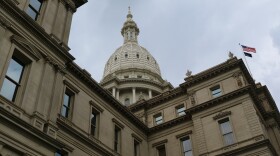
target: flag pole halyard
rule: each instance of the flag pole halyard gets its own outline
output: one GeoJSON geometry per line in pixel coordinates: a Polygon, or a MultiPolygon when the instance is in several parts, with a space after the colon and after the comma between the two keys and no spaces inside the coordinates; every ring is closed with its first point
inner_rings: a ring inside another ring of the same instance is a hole
{"type": "Polygon", "coordinates": [[[243,54],[243,56],[245,60],[245,62],[248,68],[248,70],[252,78],[254,79],[252,74],[248,63],[247,62],[246,57],[242,48],[241,44],[239,42],[239,46],[241,47],[241,50],[243,54]]]}

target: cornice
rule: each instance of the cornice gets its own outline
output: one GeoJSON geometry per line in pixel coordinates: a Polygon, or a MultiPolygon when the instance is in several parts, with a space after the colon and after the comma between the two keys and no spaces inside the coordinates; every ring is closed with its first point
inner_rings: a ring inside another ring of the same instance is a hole
{"type": "Polygon", "coordinates": [[[275,102],[268,89],[267,86],[262,86],[259,88],[257,88],[257,92],[258,94],[263,93],[264,93],[265,96],[273,110],[272,112],[267,112],[266,115],[267,113],[267,117],[265,118],[270,118],[270,117],[274,118],[277,122],[277,123],[280,128],[280,116],[279,111],[275,102]]]}
{"type": "Polygon", "coordinates": [[[186,115],[176,118],[167,122],[165,122],[156,126],[155,126],[151,128],[149,128],[148,135],[150,135],[158,132],[161,131],[174,127],[176,125],[192,120],[192,117],[190,115],[186,114],[186,115]]]}
{"type": "MultiPolygon", "coordinates": [[[[58,43],[55,39],[45,32],[43,28],[25,13],[16,6],[12,1],[8,0],[2,0],[0,4],[0,8],[1,8],[6,12],[10,14],[14,19],[15,21],[19,22],[21,26],[28,30],[30,34],[32,34],[38,38],[41,42],[42,43],[47,44],[46,46],[57,52],[56,55],[58,55],[63,58],[67,60],[66,62],[72,61],[75,59],[68,51],[69,49],[63,47],[62,43],[58,43]]],[[[19,36],[20,36],[19,32],[15,29],[15,26],[4,18],[6,22],[5,21],[6,25],[10,25],[8,28],[15,34],[19,36]]]]}
{"type": "Polygon", "coordinates": [[[267,146],[270,150],[274,156],[277,156],[278,155],[275,149],[271,143],[269,139],[264,139],[266,140],[259,141],[252,144],[250,144],[246,146],[238,148],[234,150],[228,151],[230,152],[225,152],[221,154],[216,155],[218,156],[230,156],[244,154],[246,152],[254,150],[261,147],[267,146]]]}
{"type": "Polygon", "coordinates": [[[13,125],[13,126],[17,127],[17,130],[19,130],[23,132],[25,132],[31,135],[35,138],[47,144],[48,145],[53,147],[57,149],[66,149],[70,151],[73,151],[73,148],[57,140],[43,132],[34,127],[28,123],[19,118],[6,110],[4,108],[0,107],[0,117],[1,121],[6,121],[13,125]]]}
{"type": "Polygon", "coordinates": [[[240,67],[249,83],[250,84],[255,84],[243,61],[241,60],[243,59],[238,59],[235,57],[233,58],[228,60],[220,64],[206,70],[199,73],[195,75],[192,75],[184,79],[187,81],[179,85],[182,87],[190,87],[198,83],[200,83],[216,76],[222,74],[235,68],[240,67]]]}
{"type": "Polygon", "coordinates": [[[152,98],[152,99],[140,101],[130,106],[129,107],[130,110],[133,111],[133,112],[143,108],[147,109],[150,108],[160,105],[163,102],[165,102],[173,99],[181,95],[186,94],[187,90],[183,88],[179,87],[176,88],[169,91],[167,91],[152,98]]]}
{"type": "Polygon", "coordinates": [[[132,83],[130,82],[138,83],[147,84],[155,86],[163,90],[165,88],[169,86],[169,88],[173,88],[173,86],[169,83],[168,82],[163,84],[162,84],[158,82],[147,79],[141,78],[135,78],[119,79],[118,77],[114,77],[110,79],[105,82],[101,82],[100,85],[103,86],[107,85],[107,84],[115,82],[119,85],[119,84],[132,83]]]}
{"type": "Polygon", "coordinates": [[[84,72],[85,71],[78,66],[78,65],[73,62],[71,62],[67,64],[67,69],[75,76],[79,79],[94,92],[102,97],[103,97],[104,101],[108,102],[113,108],[121,114],[128,118],[131,122],[132,123],[145,132],[147,132],[147,126],[143,123],[136,117],[132,113],[128,108],[124,106],[112,96],[110,92],[106,90],[102,87],[93,79],[88,74],[84,72]]]}

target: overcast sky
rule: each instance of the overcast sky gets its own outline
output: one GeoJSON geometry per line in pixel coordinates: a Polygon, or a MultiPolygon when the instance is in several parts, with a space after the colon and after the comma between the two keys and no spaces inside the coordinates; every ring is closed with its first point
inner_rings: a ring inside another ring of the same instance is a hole
{"type": "Polygon", "coordinates": [[[257,53],[253,54],[253,58],[246,58],[256,82],[260,82],[264,85],[267,85],[279,108],[280,104],[280,0],[188,0],[87,0],[90,1],[78,9],[74,16],[69,43],[71,49],[70,53],[76,58],[75,62],[83,68],[90,72],[93,78],[98,82],[102,79],[104,67],[111,54],[124,43],[120,31],[126,18],[128,7],[130,4],[134,20],[140,29],[140,34],[138,40],[139,44],[144,47],[154,56],[161,68],[162,77],[172,83],[175,88],[184,81],[186,71],[189,69],[195,74],[227,60],[229,51],[233,52],[239,59],[243,57],[239,43],[256,48],[257,53]]]}

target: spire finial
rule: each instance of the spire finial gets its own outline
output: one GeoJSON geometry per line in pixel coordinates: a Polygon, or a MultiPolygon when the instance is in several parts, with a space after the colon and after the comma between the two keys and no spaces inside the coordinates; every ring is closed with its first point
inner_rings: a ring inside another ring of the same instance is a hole
{"type": "Polygon", "coordinates": [[[128,13],[127,18],[132,18],[133,17],[131,13],[131,7],[129,5],[128,9],[128,13]]]}

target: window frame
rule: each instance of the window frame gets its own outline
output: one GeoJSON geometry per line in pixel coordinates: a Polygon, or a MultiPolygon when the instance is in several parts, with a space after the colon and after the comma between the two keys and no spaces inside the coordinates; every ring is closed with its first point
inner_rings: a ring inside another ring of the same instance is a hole
{"type": "Polygon", "coordinates": [[[0,95],[2,97],[6,100],[15,104],[19,106],[23,105],[21,103],[21,102],[24,96],[24,94],[21,94],[26,87],[27,83],[28,83],[28,79],[27,79],[30,72],[30,67],[31,69],[32,63],[36,60],[32,60],[34,59],[27,54],[29,54],[28,51],[22,50],[21,48],[14,44],[12,44],[12,46],[10,50],[8,55],[7,60],[4,64],[2,75],[0,79],[0,95]],[[23,64],[23,70],[22,70],[20,78],[17,89],[15,91],[12,100],[9,99],[3,95],[1,93],[2,87],[3,89],[4,81],[5,81],[9,66],[12,59],[16,60],[17,63],[19,61],[22,66],[23,64]]]}
{"type": "Polygon", "coordinates": [[[10,101],[15,102],[16,97],[18,93],[18,90],[21,85],[23,74],[25,71],[25,66],[27,66],[14,56],[12,56],[12,57],[9,61],[7,69],[5,75],[2,86],[1,85],[0,93],[1,95],[10,101]],[[8,77],[7,73],[9,70],[11,66],[11,61],[14,61],[22,67],[22,71],[21,69],[20,74],[18,82],[9,76],[8,77]],[[2,94],[1,94],[5,80],[9,81],[10,82],[14,85],[15,85],[15,90],[14,88],[12,99],[10,99],[7,97],[6,97],[2,94]]]}
{"type": "Polygon", "coordinates": [[[115,124],[114,125],[114,131],[113,146],[113,150],[118,153],[121,153],[121,142],[122,144],[121,135],[122,137],[121,132],[122,128],[115,124]]]}
{"type": "Polygon", "coordinates": [[[89,102],[91,106],[89,107],[91,108],[89,120],[89,134],[94,137],[97,138],[99,137],[99,132],[100,122],[100,118],[101,114],[103,111],[103,109],[98,106],[92,101],[89,102]],[[94,111],[96,114],[96,123],[95,127],[94,134],[92,132],[92,115],[94,111]]]}
{"type": "Polygon", "coordinates": [[[35,21],[38,21],[38,19],[41,13],[44,1],[45,0],[37,0],[40,4],[39,8],[37,11],[36,9],[32,4],[31,6],[31,1],[33,0],[28,0],[27,4],[26,11],[25,11],[27,15],[35,21]],[[28,9],[32,9],[30,10],[32,11],[36,14],[34,18],[28,13],[28,9]]]}
{"type": "Polygon", "coordinates": [[[176,117],[179,117],[187,114],[185,112],[186,108],[185,104],[179,104],[181,105],[177,105],[175,108],[176,117]],[[182,108],[183,108],[184,108],[184,110],[180,112],[177,111],[182,108]],[[184,112],[184,114],[180,115],[180,113],[181,113],[184,112]]]}
{"type": "Polygon", "coordinates": [[[70,120],[72,119],[73,111],[72,113],[73,109],[74,102],[75,96],[75,92],[73,92],[67,85],[64,90],[61,104],[60,115],[61,116],[70,120]],[[67,116],[64,116],[62,112],[63,110],[64,105],[64,101],[65,95],[67,95],[68,93],[69,99],[68,104],[70,105],[66,108],[68,108],[68,112],[67,116]]]}
{"type": "Polygon", "coordinates": [[[191,153],[192,156],[194,155],[193,152],[193,146],[191,137],[188,135],[189,136],[185,136],[181,138],[180,139],[181,148],[182,156],[185,156],[185,152],[186,153],[191,151],[192,155],[191,153]],[[187,150],[185,151],[183,142],[187,140],[189,140],[191,148],[189,149],[191,150],[187,150]]]}
{"type": "Polygon", "coordinates": [[[167,154],[166,145],[164,144],[160,144],[162,145],[158,145],[156,148],[156,154],[157,156],[161,156],[159,152],[160,149],[164,149],[165,155],[166,156],[167,156],[167,154]]]}
{"type": "Polygon", "coordinates": [[[161,124],[164,123],[163,113],[161,112],[159,113],[158,113],[154,115],[153,114],[154,125],[156,126],[161,124]],[[161,120],[157,120],[158,117],[161,117],[161,120]],[[158,121],[161,121],[159,124],[158,121]]]}
{"type": "Polygon", "coordinates": [[[142,142],[140,142],[136,139],[134,137],[133,142],[133,155],[136,156],[140,156],[140,143],[142,142]]]}
{"type": "Polygon", "coordinates": [[[220,84],[216,84],[218,85],[215,85],[211,87],[209,88],[211,89],[209,89],[211,93],[211,97],[214,98],[215,98],[219,97],[223,95],[223,90],[220,84]],[[219,92],[215,93],[216,90],[221,90],[219,92]]]}
{"type": "Polygon", "coordinates": [[[236,143],[236,139],[235,138],[233,126],[231,122],[230,117],[226,117],[221,119],[220,118],[217,122],[219,127],[220,132],[221,136],[220,134],[223,143],[225,146],[229,146],[234,144],[236,143]],[[231,130],[231,131],[227,133],[226,132],[224,135],[223,130],[221,126],[221,124],[226,123],[227,121],[230,126],[231,130]],[[229,135],[230,133],[232,137],[231,143],[229,144],[228,145],[225,139],[225,136],[229,135]]]}

